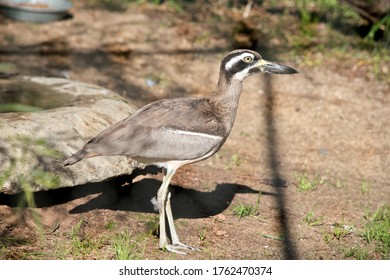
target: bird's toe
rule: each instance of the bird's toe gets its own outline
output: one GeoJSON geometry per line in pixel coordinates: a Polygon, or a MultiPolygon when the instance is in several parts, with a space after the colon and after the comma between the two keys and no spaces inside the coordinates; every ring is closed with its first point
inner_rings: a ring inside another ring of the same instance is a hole
{"type": "Polygon", "coordinates": [[[200,251],[200,249],[195,247],[189,246],[180,242],[176,242],[178,243],[170,244],[166,244],[163,248],[164,250],[175,253],[186,255],[188,253],[185,251],[200,251]]]}

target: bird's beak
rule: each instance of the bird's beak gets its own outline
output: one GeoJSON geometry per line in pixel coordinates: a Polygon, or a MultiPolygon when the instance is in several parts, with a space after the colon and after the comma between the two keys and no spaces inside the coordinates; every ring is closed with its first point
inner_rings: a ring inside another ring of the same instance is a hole
{"type": "Polygon", "coordinates": [[[299,72],[288,66],[283,65],[278,63],[272,62],[262,59],[261,58],[255,66],[256,67],[261,71],[266,73],[279,74],[294,74],[299,72]]]}

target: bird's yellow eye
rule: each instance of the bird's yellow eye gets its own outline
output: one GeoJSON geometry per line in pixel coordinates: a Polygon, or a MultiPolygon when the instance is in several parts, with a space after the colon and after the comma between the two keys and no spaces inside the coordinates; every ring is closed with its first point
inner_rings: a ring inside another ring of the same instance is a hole
{"type": "Polygon", "coordinates": [[[253,60],[254,59],[250,56],[245,56],[243,59],[244,62],[247,63],[251,63],[253,60]]]}

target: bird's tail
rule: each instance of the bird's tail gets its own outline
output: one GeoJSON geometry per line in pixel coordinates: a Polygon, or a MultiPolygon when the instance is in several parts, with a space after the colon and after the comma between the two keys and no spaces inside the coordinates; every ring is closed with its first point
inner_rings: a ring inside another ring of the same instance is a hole
{"type": "Polygon", "coordinates": [[[73,165],[73,164],[78,162],[83,159],[87,156],[87,152],[83,149],[82,149],[64,161],[64,166],[73,165]]]}

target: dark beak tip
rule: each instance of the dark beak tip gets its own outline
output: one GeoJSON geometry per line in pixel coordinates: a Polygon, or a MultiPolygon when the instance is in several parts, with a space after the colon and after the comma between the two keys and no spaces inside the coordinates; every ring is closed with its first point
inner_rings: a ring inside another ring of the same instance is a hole
{"type": "Polygon", "coordinates": [[[281,69],[279,69],[279,73],[277,74],[295,74],[299,73],[298,71],[291,67],[284,65],[280,65],[281,67],[281,69]]]}
{"type": "Polygon", "coordinates": [[[275,74],[294,74],[298,73],[298,71],[291,67],[281,64],[273,62],[270,62],[262,66],[262,71],[266,73],[275,74]]]}

